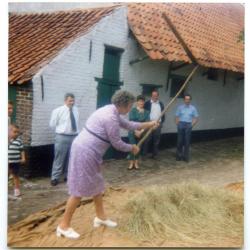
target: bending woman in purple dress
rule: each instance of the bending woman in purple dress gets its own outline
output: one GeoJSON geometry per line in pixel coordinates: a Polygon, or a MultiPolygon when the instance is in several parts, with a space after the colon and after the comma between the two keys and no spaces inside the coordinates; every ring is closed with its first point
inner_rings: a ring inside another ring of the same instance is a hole
{"type": "Polygon", "coordinates": [[[88,119],[85,127],[72,143],[69,162],[68,178],[69,198],[66,205],[66,209],[61,222],[58,226],[56,232],[58,237],[62,235],[68,238],[77,238],[81,236],[70,227],[71,220],[76,208],[80,201],[82,196],[93,197],[96,212],[96,216],[93,223],[94,227],[97,227],[103,225],[111,227],[115,227],[117,223],[107,218],[104,210],[102,197],[104,190],[104,180],[101,171],[102,158],[104,154],[109,147],[111,145],[118,150],[126,152],[138,153],[140,149],[135,145],[128,144],[122,141],[120,135],[120,127],[130,130],[147,129],[157,125],[155,121],[141,123],[124,120],[120,115],[128,114],[135,100],[134,96],[130,93],[126,91],[118,91],[112,96],[112,105],[107,105],[95,111],[88,119]]]}

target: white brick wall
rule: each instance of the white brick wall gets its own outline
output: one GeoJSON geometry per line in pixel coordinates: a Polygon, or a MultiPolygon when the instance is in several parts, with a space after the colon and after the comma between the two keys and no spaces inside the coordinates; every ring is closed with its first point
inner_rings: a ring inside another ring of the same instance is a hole
{"type": "MultiPolygon", "coordinates": [[[[102,77],[104,54],[104,44],[114,46],[125,49],[121,59],[120,74],[121,81],[124,81],[122,88],[131,91],[136,95],[141,93],[142,89],[139,83],[153,83],[163,85],[160,91],[160,98],[166,105],[170,100],[169,96],[171,84],[169,84],[168,92],[166,92],[166,83],[168,68],[168,62],[159,62],[150,60],[146,60],[129,66],[129,61],[137,58],[145,53],[137,46],[135,41],[128,37],[128,27],[125,7],[121,8],[109,16],[103,19],[86,35],[78,39],[68,47],[63,50],[53,61],[44,68],[33,78],[34,86],[34,103],[32,129],[32,146],[51,144],[54,142],[54,132],[50,130],[48,125],[51,113],[53,109],[63,104],[63,97],[66,92],[71,92],[75,94],[76,98],[76,103],[80,112],[80,127],[83,127],[89,115],[96,109],[97,93],[97,83],[93,77],[102,77]],[[41,82],[40,75],[43,75],[44,83],[44,100],[42,100],[41,93],[41,82]],[[89,44],[92,39],[92,58],[89,63],[89,44]]],[[[244,89],[244,85],[242,81],[238,82],[234,80],[235,74],[229,73],[227,79],[227,84],[223,88],[223,76],[221,73],[219,81],[210,81],[201,76],[204,69],[201,68],[198,73],[194,76],[188,88],[193,97],[193,104],[196,105],[200,114],[200,121],[195,129],[199,130],[204,129],[209,129],[239,127],[243,126],[244,89]]],[[[164,133],[176,132],[176,127],[174,121],[175,107],[183,101],[179,99],[168,113],[163,129],[164,133]]],[[[191,71],[192,67],[188,66],[176,73],[187,76],[191,71]]],[[[126,136],[128,132],[122,131],[122,135],[126,136]]]]}
{"type": "MultiPolygon", "coordinates": [[[[215,129],[240,127],[244,126],[244,82],[236,80],[236,74],[232,72],[228,72],[225,86],[223,86],[223,72],[219,70],[219,80],[217,81],[208,80],[206,76],[202,76],[202,73],[207,69],[200,67],[193,77],[191,82],[187,85],[187,90],[193,97],[192,103],[197,107],[200,116],[199,121],[194,130],[215,129]]],[[[169,103],[172,98],[170,98],[171,80],[169,83],[168,91],[166,91],[166,86],[168,67],[168,62],[154,61],[148,59],[132,65],[128,65],[125,70],[124,88],[131,90],[136,94],[141,94],[142,88],[137,84],[144,83],[153,83],[159,85],[163,85],[163,87],[159,89],[160,99],[165,105],[169,103]]],[[[183,103],[183,100],[178,98],[171,108],[168,112],[164,123],[162,133],[171,133],[176,132],[175,117],[175,112],[178,105],[183,103]]],[[[129,47],[126,57],[132,59],[134,59],[142,56],[134,40],[130,38],[129,47]]],[[[185,76],[187,77],[194,67],[190,65],[175,71],[173,73],[185,76]]]]}
{"type": "MultiPolygon", "coordinates": [[[[78,39],[60,53],[53,61],[44,68],[33,78],[34,88],[34,102],[32,128],[32,146],[51,144],[54,142],[54,133],[49,127],[49,121],[52,110],[58,106],[63,105],[65,92],[70,92],[74,93],[76,98],[76,103],[80,112],[80,127],[83,127],[89,115],[96,109],[97,93],[97,82],[93,79],[96,77],[102,77],[104,54],[104,44],[126,49],[127,44],[128,28],[125,8],[121,8],[105,18],[104,18],[87,34],[78,39]],[[41,75],[43,76],[44,82],[44,100],[42,100],[41,89],[41,75]],[[89,46],[92,39],[92,58],[89,63],[89,46]]],[[[123,72],[121,71],[120,77],[123,78],[123,72]]],[[[120,68],[124,68],[123,62],[120,68]]]]}

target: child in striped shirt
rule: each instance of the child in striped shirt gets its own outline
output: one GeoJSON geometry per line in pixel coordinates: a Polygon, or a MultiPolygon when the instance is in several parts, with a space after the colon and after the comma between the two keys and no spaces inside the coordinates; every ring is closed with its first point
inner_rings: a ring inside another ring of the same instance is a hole
{"type": "Polygon", "coordinates": [[[21,195],[20,188],[19,172],[20,168],[20,164],[24,164],[25,162],[25,156],[24,149],[22,141],[18,138],[19,134],[19,128],[16,124],[11,124],[9,128],[9,137],[8,154],[8,158],[9,172],[12,174],[14,182],[14,196],[18,197],[19,196],[21,195]]]}

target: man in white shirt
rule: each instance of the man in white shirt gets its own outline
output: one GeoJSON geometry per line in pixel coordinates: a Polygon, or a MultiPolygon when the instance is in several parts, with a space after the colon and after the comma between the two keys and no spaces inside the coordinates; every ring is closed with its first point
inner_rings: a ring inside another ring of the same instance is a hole
{"type": "MultiPolygon", "coordinates": [[[[159,100],[159,94],[158,90],[153,90],[151,94],[151,100],[146,101],[144,105],[144,108],[150,112],[150,120],[152,121],[156,121],[160,117],[162,110],[163,112],[164,107],[163,103],[160,101],[159,100]]],[[[148,146],[151,140],[152,142],[152,158],[155,159],[158,153],[158,148],[160,141],[161,131],[162,123],[163,123],[165,119],[165,115],[161,118],[160,122],[160,126],[159,126],[154,130],[153,131],[149,137],[145,142],[144,146],[144,150],[143,154],[146,155],[148,150],[148,146]]]]}
{"type": "Polygon", "coordinates": [[[50,122],[50,127],[54,129],[56,134],[55,138],[54,151],[54,159],[52,168],[51,181],[51,185],[55,186],[58,184],[61,174],[64,174],[64,181],[67,181],[68,162],[71,145],[74,139],[79,131],[79,115],[77,107],[74,106],[75,98],[73,94],[67,92],[64,99],[64,105],[57,108],[52,111],[50,122]]]}

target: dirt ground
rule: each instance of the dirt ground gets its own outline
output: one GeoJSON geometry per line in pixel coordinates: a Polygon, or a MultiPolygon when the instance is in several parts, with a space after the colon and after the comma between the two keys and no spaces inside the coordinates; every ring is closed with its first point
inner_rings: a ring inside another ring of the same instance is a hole
{"type": "MultiPolygon", "coordinates": [[[[232,138],[207,142],[196,143],[192,145],[192,160],[188,163],[175,161],[175,148],[167,149],[160,152],[157,160],[147,159],[141,162],[139,170],[127,171],[128,162],[125,160],[112,160],[104,162],[104,175],[106,180],[107,186],[122,186],[126,187],[141,186],[146,186],[156,184],[169,184],[193,180],[197,180],[202,183],[219,186],[226,184],[243,180],[243,163],[244,161],[243,156],[244,146],[242,137],[236,137],[232,138]]],[[[51,187],[49,178],[41,178],[43,179],[22,180],[22,198],[18,200],[9,199],[8,204],[8,223],[12,224],[35,212],[52,207],[64,201],[68,197],[66,184],[62,181],[57,187],[51,187]]],[[[12,195],[12,189],[10,186],[8,194],[12,195]]]]}
{"type": "MultiPolygon", "coordinates": [[[[118,209],[114,206],[118,199],[120,205],[137,190],[141,190],[145,187],[152,185],[171,184],[191,181],[196,180],[203,184],[223,187],[231,183],[240,182],[244,179],[243,159],[244,145],[242,136],[233,138],[206,142],[196,143],[192,145],[192,160],[188,163],[175,161],[175,148],[168,149],[161,151],[157,160],[147,159],[141,162],[139,170],[127,171],[128,160],[112,160],[104,162],[104,174],[109,192],[105,197],[105,204],[108,212],[112,211],[112,217],[118,220],[121,216],[118,209]]],[[[80,247],[143,246],[151,247],[150,243],[144,242],[135,244],[129,237],[120,237],[119,229],[115,232],[108,229],[101,228],[94,231],[91,227],[79,228],[75,228],[82,236],[86,240],[79,242],[70,242],[66,239],[61,240],[56,238],[54,231],[64,207],[63,201],[67,200],[67,188],[66,184],[62,182],[56,187],[51,187],[48,178],[22,181],[22,198],[17,200],[8,199],[8,221],[10,226],[8,231],[9,235],[8,240],[10,246],[27,247],[27,239],[30,247],[36,247],[41,246],[46,247],[63,247],[67,240],[67,247],[80,247]],[[22,235],[22,229],[25,230],[24,225],[28,225],[32,227],[36,227],[32,234],[23,231],[23,236],[18,239],[18,235],[22,235]],[[45,235],[41,233],[42,227],[48,224],[51,231],[45,235]],[[50,208],[52,212],[48,210],[36,215],[33,213],[50,208]],[[46,245],[48,242],[53,242],[53,244],[46,245]],[[51,218],[48,221],[44,218],[51,218]],[[41,219],[41,214],[45,217],[41,219]],[[34,238],[34,242],[29,240],[34,238]],[[56,204],[60,207],[55,208],[56,204]],[[59,216],[54,217],[55,213],[59,216]],[[28,215],[32,215],[25,219],[28,215]],[[44,221],[41,225],[40,221],[44,221]]],[[[94,213],[93,208],[93,204],[85,204],[84,209],[78,210],[76,213],[72,222],[82,220],[82,226],[91,225],[92,218],[94,213]]],[[[158,246],[191,246],[180,242],[159,242],[158,246]]],[[[215,246],[218,247],[238,246],[235,242],[230,245],[230,242],[221,245],[215,242],[211,247],[215,246]]],[[[200,248],[199,243],[192,245],[200,248]]],[[[9,187],[9,193],[12,194],[12,189],[9,187]]]]}

